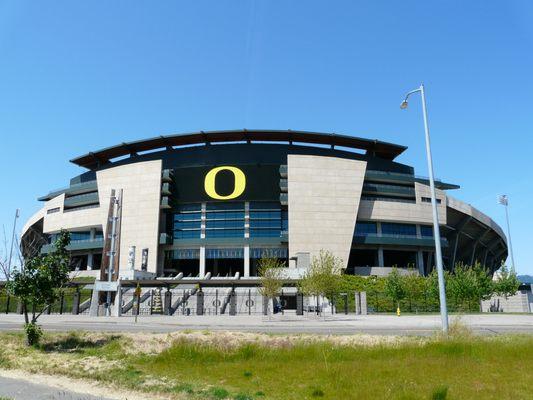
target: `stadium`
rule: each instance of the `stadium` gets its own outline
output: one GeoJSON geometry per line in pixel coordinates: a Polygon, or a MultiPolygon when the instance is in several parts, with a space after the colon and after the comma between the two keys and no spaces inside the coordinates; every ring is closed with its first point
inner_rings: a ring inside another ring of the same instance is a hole
{"type": "MultiPolygon", "coordinates": [[[[432,218],[429,184],[427,179],[416,175],[413,167],[394,161],[407,148],[400,145],[336,134],[293,131],[242,130],[205,132],[164,136],[122,144],[86,154],[70,161],[87,171],[71,179],[69,186],[49,193],[39,198],[44,206],[24,225],[21,243],[24,256],[50,251],[55,236],[62,228],[71,232],[71,269],[81,275],[101,277],[108,262],[113,204],[110,199],[118,199],[114,266],[117,277],[142,278],[170,277],[182,273],[184,277],[257,277],[257,262],[265,252],[284,260],[295,277],[308,266],[310,261],[321,249],[328,250],[342,259],[346,273],[360,275],[386,275],[394,265],[401,269],[414,268],[425,276],[434,268],[432,218]]],[[[436,180],[436,192],[445,268],[450,269],[458,262],[469,264],[480,262],[493,273],[507,257],[506,238],[501,228],[491,219],[470,205],[452,197],[447,193],[460,186],[436,180]]]]}

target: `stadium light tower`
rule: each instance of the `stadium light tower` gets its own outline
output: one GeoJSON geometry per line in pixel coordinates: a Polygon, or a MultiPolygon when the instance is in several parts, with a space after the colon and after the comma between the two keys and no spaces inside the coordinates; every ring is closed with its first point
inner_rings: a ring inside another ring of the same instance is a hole
{"type": "Polygon", "coordinates": [[[508,236],[508,244],[511,258],[512,268],[514,271],[515,269],[515,264],[512,245],[511,237],[510,224],[509,219],[508,208],[509,200],[507,195],[500,195],[498,198],[498,203],[504,206],[505,207],[506,217],[508,236]]]}
{"type": "Polygon", "coordinates": [[[420,93],[421,97],[425,135],[426,151],[430,185],[432,210],[433,210],[433,228],[434,234],[436,262],[437,266],[439,290],[441,319],[442,321],[442,329],[446,334],[448,331],[448,315],[446,302],[445,285],[445,280],[444,276],[440,233],[436,195],[435,188],[432,156],[426,104],[424,86],[422,83],[420,87],[407,93],[400,106],[401,109],[407,109],[409,96],[415,93],[420,93]]]}

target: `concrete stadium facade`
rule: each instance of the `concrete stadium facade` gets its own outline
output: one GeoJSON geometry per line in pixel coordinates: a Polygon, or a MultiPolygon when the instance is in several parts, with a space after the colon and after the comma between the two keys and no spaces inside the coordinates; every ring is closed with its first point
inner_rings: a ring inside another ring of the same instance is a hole
{"type": "MultiPolygon", "coordinates": [[[[87,154],[70,161],[87,170],[71,180],[70,185],[41,197],[44,206],[29,219],[24,227],[21,244],[24,255],[50,251],[55,235],[63,228],[73,233],[70,248],[72,269],[79,275],[100,277],[108,259],[106,247],[109,237],[110,198],[113,192],[121,193],[116,262],[118,276],[123,279],[170,277],[182,273],[184,277],[235,277],[252,278],[257,275],[257,262],[265,252],[286,261],[292,276],[297,277],[321,249],[328,250],[342,259],[346,273],[361,275],[386,275],[393,266],[404,269],[411,266],[426,276],[434,267],[433,251],[432,214],[428,181],[415,175],[413,167],[394,161],[406,148],[395,144],[340,135],[294,131],[243,130],[194,133],[159,137],[120,145],[87,154]]],[[[491,219],[470,205],[449,196],[447,192],[459,186],[437,181],[437,198],[445,267],[449,269],[458,262],[469,264],[480,262],[494,272],[507,257],[506,238],[501,228],[491,219]]]]}

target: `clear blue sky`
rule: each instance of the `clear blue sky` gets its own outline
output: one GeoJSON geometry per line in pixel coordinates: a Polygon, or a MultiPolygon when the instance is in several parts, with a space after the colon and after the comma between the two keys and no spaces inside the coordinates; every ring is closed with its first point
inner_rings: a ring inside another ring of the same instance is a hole
{"type": "Polygon", "coordinates": [[[65,184],[82,170],[68,162],[69,158],[122,142],[166,134],[203,130],[254,128],[293,129],[343,133],[408,145],[408,151],[398,160],[415,166],[418,175],[427,175],[419,99],[414,99],[408,112],[398,109],[404,92],[426,83],[436,175],[463,188],[450,194],[474,205],[504,226],[504,209],[495,203],[498,193],[507,193],[511,200],[511,223],[518,273],[533,273],[532,237],[533,79],[533,7],[529,1],[364,2],[346,1],[149,1],[34,2],[0,0],[0,177],[1,181],[0,222],[10,231],[15,208],[22,209],[21,223],[40,207],[35,198],[65,184]]]}

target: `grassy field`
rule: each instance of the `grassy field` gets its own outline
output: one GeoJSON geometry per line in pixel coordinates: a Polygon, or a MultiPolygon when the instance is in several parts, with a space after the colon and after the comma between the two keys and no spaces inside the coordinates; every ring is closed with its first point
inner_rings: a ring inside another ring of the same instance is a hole
{"type": "Polygon", "coordinates": [[[533,336],[509,336],[475,337],[461,331],[450,338],[420,338],[360,336],[325,337],[269,335],[234,333],[185,332],[172,334],[128,334],[120,335],[85,333],[47,335],[39,348],[24,347],[22,335],[0,333],[0,368],[61,375],[98,381],[117,387],[180,399],[449,399],[522,399],[533,398],[531,386],[533,379],[533,336]]]}

